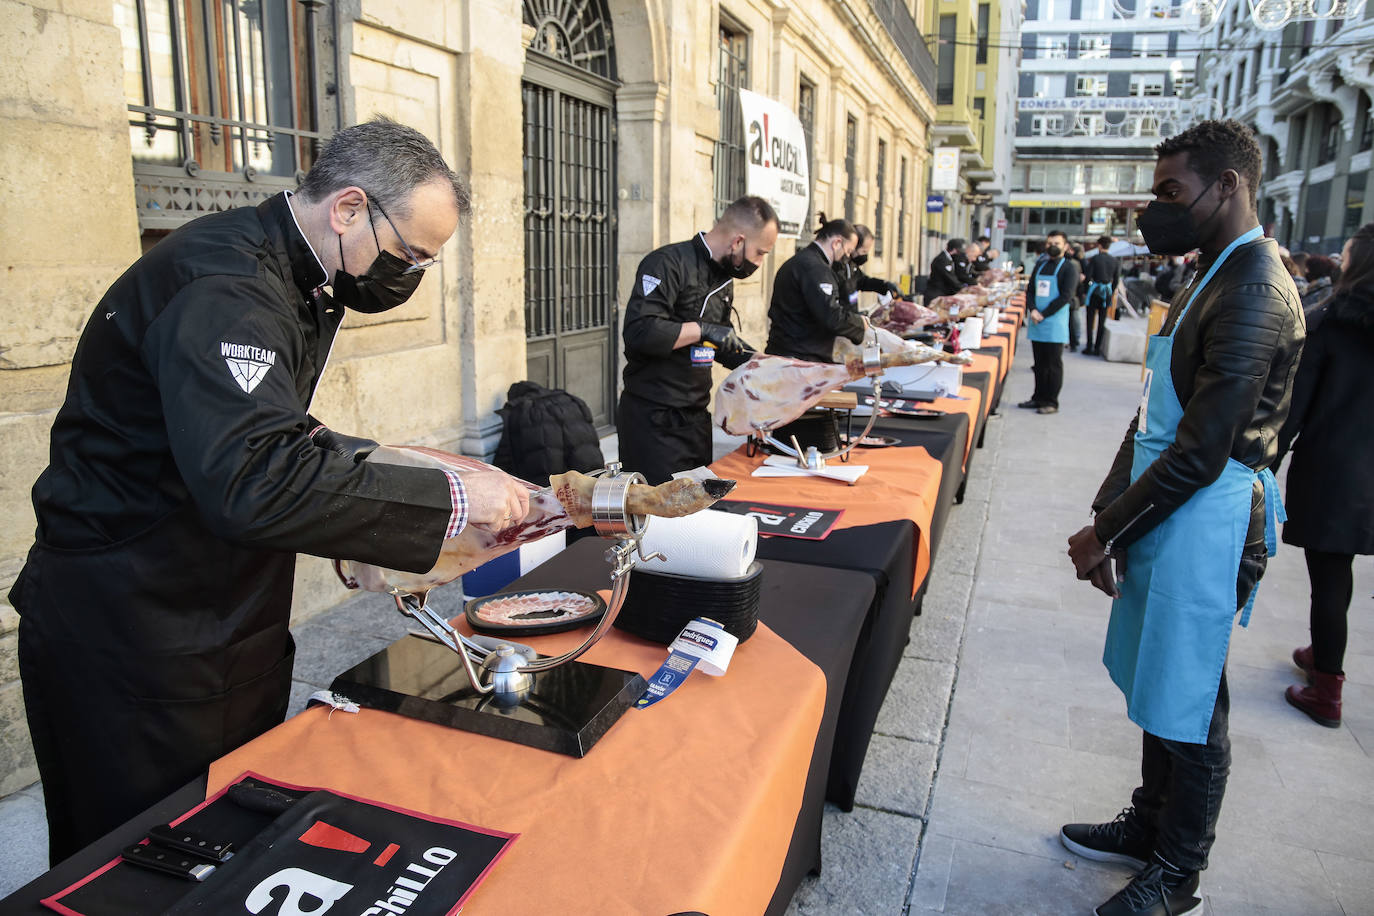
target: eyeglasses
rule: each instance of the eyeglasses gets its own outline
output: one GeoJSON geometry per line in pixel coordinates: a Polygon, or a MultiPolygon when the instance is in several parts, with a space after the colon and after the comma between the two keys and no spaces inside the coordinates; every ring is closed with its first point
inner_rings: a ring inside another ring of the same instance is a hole
{"type": "MultiPolygon", "coordinates": [[[[375,206],[393,230],[405,251],[411,264],[401,272],[402,276],[423,272],[438,263],[440,259],[438,255],[422,261],[409,246],[399,232],[394,223],[386,213],[379,202],[369,193],[367,199],[368,207],[375,206]]],[[[369,217],[370,223],[378,249],[381,250],[379,241],[376,235],[375,225],[369,217]]]]}

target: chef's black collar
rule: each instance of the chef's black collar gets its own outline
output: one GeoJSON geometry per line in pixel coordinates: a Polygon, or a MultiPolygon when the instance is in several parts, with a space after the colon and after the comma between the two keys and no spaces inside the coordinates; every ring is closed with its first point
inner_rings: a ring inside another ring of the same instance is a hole
{"type": "Polygon", "coordinates": [[[327,283],[329,278],[317,255],[299,227],[288,201],[288,192],[282,192],[271,197],[259,204],[257,209],[270,243],[276,251],[285,253],[284,269],[289,270],[294,282],[304,295],[312,299],[316,290],[327,283]]]}

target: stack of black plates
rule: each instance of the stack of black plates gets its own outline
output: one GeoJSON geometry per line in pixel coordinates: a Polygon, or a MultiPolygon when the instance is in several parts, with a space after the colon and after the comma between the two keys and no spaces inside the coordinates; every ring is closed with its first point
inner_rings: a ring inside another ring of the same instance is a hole
{"type": "Polygon", "coordinates": [[[712,579],[649,571],[639,567],[631,573],[627,596],[614,625],[618,628],[645,639],[665,645],[670,644],[690,621],[698,617],[708,618],[719,623],[742,643],[752,636],[757,626],[763,564],[755,560],[743,577],[736,579],[712,579]]]}

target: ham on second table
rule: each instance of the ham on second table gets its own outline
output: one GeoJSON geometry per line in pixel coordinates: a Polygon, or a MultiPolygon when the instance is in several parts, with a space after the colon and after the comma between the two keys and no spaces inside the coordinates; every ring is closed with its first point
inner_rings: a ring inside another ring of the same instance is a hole
{"type": "MultiPolygon", "coordinates": [[[[730,373],[717,388],[713,412],[713,422],[730,435],[746,435],[780,426],[798,418],[828,393],[851,381],[863,378],[866,372],[861,351],[851,343],[837,339],[837,351],[845,358],[839,363],[820,363],[757,353],[748,361],[730,373]]],[[[939,361],[965,365],[970,361],[967,355],[947,353],[924,345],[907,342],[903,349],[881,355],[883,369],[939,361]]]]}

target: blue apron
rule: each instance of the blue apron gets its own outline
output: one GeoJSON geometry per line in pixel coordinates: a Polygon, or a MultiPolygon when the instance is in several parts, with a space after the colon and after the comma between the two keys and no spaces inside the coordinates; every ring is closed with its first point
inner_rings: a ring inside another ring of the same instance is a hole
{"type": "MultiPolygon", "coordinates": [[[[1236,612],[1236,583],[1250,519],[1253,483],[1257,476],[1263,481],[1266,506],[1266,543],[1271,557],[1277,550],[1276,521],[1285,520],[1274,476],[1267,468],[1258,473],[1230,458],[1217,481],[1203,488],[1127,550],[1126,578],[1112,607],[1103,660],[1113,680],[1126,697],[1129,718],[1148,733],[1171,741],[1206,743],[1236,612]]],[[[1174,440],[1183,411],[1171,378],[1172,337],[1161,334],[1150,337],[1131,477],[1133,483],[1174,440]]],[[[1196,288],[1173,327],[1180,328],[1193,301],[1235,248],[1262,235],[1258,226],[1230,243],[1196,288]]],[[[1247,626],[1258,584],[1241,613],[1241,626],[1247,626]]]]}
{"type": "MultiPolygon", "coordinates": [[[[1033,342],[1067,343],[1069,339],[1069,323],[1070,306],[1066,303],[1061,309],[1037,323],[1027,323],[1027,338],[1033,342]]],[[[1058,273],[1065,260],[1061,257],[1053,272],[1049,274],[1036,274],[1032,280],[1034,297],[1033,306],[1043,314],[1050,303],[1059,297],[1058,273]]]]}
{"type": "Polygon", "coordinates": [[[1102,300],[1101,308],[1105,308],[1109,307],[1112,297],[1113,289],[1111,284],[1107,282],[1090,281],[1088,285],[1087,298],[1087,307],[1094,307],[1096,297],[1100,296],[1102,300]]]}

